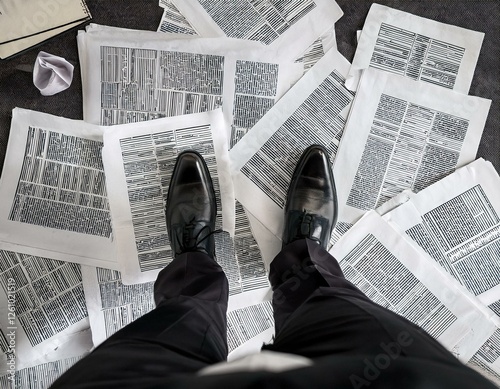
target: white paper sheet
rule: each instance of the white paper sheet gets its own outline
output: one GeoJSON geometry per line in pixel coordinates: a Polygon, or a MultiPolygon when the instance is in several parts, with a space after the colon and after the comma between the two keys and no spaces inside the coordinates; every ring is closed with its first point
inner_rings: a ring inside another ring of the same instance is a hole
{"type": "Polygon", "coordinates": [[[84,102],[84,119],[89,122],[107,125],[142,121],[164,117],[208,111],[222,106],[227,122],[232,124],[228,135],[234,144],[303,74],[303,65],[280,59],[272,50],[256,42],[225,38],[188,38],[184,35],[176,35],[177,39],[165,39],[165,34],[153,32],[128,30],[92,25],[87,32],[78,34],[79,53],[82,71],[84,102]]]}
{"type": "Polygon", "coordinates": [[[259,303],[232,310],[228,310],[227,318],[228,322],[228,347],[229,351],[228,360],[230,361],[248,354],[259,352],[264,342],[270,343],[274,334],[274,327],[273,308],[270,300],[259,303]]]}
{"type": "MultiPolygon", "coordinates": [[[[53,361],[40,363],[34,366],[16,371],[14,379],[13,379],[8,375],[0,376],[0,387],[3,389],[18,389],[22,388],[37,389],[49,389],[56,379],[77,362],[85,355],[70,357],[53,361]]],[[[90,330],[88,336],[90,340],[90,330]]]]}
{"type": "Polygon", "coordinates": [[[377,207],[406,189],[418,191],[437,181],[461,166],[474,160],[491,102],[485,99],[465,95],[443,88],[374,69],[368,68],[364,73],[354,101],[334,165],[334,175],[336,179],[339,208],[337,229],[346,229],[360,218],[366,211],[377,207]]]}
{"type": "Polygon", "coordinates": [[[356,90],[363,69],[373,67],[446,88],[453,89],[464,94],[468,93],[485,33],[477,32],[427,19],[378,4],[373,4],[366,19],[346,83],[347,87],[352,90],[356,90]]]}
{"type": "Polygon", "coordinates": [[[86,266],[82,266],[82,278],[89,318],[90,326],[92,333],[92,341],[95,347],[117,331],[150,311],[155,307],[153,296],[153,288],[154,282],[150,282],[131,285],[123,285],[120,272],[113,270],[86,266]]]}
{"type": "Polygon", "coordinates": [[[229,281],[229,291],[230,295],[238,294],[253,290],[264,289],[264,292],[259,293],[255,301],[260,302],[259,295],[266,294],[270,287],[266,269],[264,253],[261,249],[261,242],[258,243],[254,237],[247,214],[240,203],[236,200],[235,209],[235,227],[234,236],[232,237],[227,233],[218,234],[214,237],[216,246],[216,260],[222,267],[229,281]]]}
{"type": "Polygon", "coordinates": [[[302,63],[304,64],[304,73],[311,69],[324,55],[324,54],[334,47],[335,51],[337,48],[335,30],[335,26],[332,26],[309,46],[309,47],[300,57],[295,59],[295,62],[302,63]]]}
{"type": "Polygon", "coordinates": [[[417,249],[402,235],[397,232],[374,211],[370,211],[343,236],[330,252],[338,261],[346,277],[374,301],[403,316],[420,326],[438,340],[460,360],[465,363],[471,359],[498,328],[493,315],[488,316],[483,309],[479,309],[480,302],[446,273],[422,251],[417,249]]]}
{"type": "Polygon", "coordinates": [[[349,62],[335,50],[330,50],[317,64],[302,77],[299,81],[253,128],[230,152],[236,197],[248,211],[276,236],[282,237],[283,211],[288,185],[297,162],[303,150],[312,144],[318,143],[324,145],[330,153],[332,159],[335,158],[353,96],[343,85],[343,78],[349,67],[349,62]]]}
{"type": "Polygon", "coordinates": [[[83,334],[89,327],[87,311],[83,289],[80,265],[9,251],[4,245],[0,245],[0,374],[4,373],[10,366],[11,354],[14,358],[16,370],[35,365],[58,353],[70,352],[79,355],[88,351],[88,337],[83,334]]]}
{"type": "Polygon", "coordinates": [[[253,236],[257,242],[262,255],[262,257],[267,272],[269,272],[270,264],[277,254],[281,251],[282,245],[281,239],[276,236],[270,231],[256,218],[251,214],[247,212],[247,216],[249,220],[253,236]]]}
{"type": "Polygon", "coordinates": [[[229,169],[229,160],[227,148],[226,127],[220,109],[215,111],[160,119],[154,121],[108,127],[104,133],[103,161],[107,178],[107,184],[113,228],[117,251],[117,256],[125,284],[132,284],[153,281],[160,270],[171,261],[172,257],[166,229],[165,206],[169,183],[178,152],[188,149],[195,149],[204,157],[211,173],[218,200],[218,210],[215,228],[222,228],[233,236],[235,219],[233,189],[229,169]]]}
{"type": "MultiPolygon", "coordinates": [[[[160,0],[159,5],[165,9],[157,31],[167,33],[187,34],[192,35],[199,35],[177,8],[173,5],[171,0],[160,0]]],[[[335,26],[333,25],[311,44],[300,57],[296,58],[294,62],[303,63],[304,65],[304,72],[306,72],[329,50],[333,47],[337,47],[336,43],[335,26]]]]}
{"type": "Polygon", "coordinates": [[[500,179],[492,164],[481,159],[471,163],[445,178],[418,193],[410,200],[384,215],[384,219],[400,231],[412,238],[412,242],[423,249],[446,271],[500,317],[500,197],[500,179]]]}
{"type": "Polygon", "coordinates": [[[291,1],[259,2],[242,1],[237,4],[231,1],[172,0],[172,2],[202,37],[220,37],[225,36],[242,39],[256,40],[268,45],[282,57],[292,60],[301,56],[308,47],[337,21],[343,14],[342,10],[334,0],[295,0],[291,1]]]}
{"type": "Polygon", "coordinates": [[[171,0],[160,0],[159,4],[164,10],[160,23],[157,30],[159,32],[180,34],[199,35],[193,27],[189,23],[179,10],[172,4],[171,0]]]}
{"type": "Polygon", "coordinates": [[[498,351],[498,346],[500,343],[500,328],[497,329],[481,346],[473,357],[468,361],[467,365],[476,370],[500,387],[500,357],[498,351]]]}
{"type": "Polygon", "coordinates": [[[104,173],[101,156],[102,140],[102,130],[97,126],[74,120],[67,119],[37,112],[15,108],[13,114],[9,142],[2,175],[0,181],[0,196],[3,200],[0,204],[0,242],[11,243],[14,251],[60,260],[113,268],[118,266],[115,256],[112,238],[111,221],[106,192],[104,173]]]}

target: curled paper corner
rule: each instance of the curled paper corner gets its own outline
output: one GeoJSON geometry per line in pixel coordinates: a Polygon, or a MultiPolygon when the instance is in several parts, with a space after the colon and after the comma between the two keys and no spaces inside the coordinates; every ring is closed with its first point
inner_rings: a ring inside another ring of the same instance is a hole
{"type": "Polygon", "coordinates": [[[72,83],[74,66],[64,59],[64,58],[40,51],[35,62],[33,72],[33,83],[40,91],[43,96],[50,96],[58,93],[68,88],[72,83]]]}

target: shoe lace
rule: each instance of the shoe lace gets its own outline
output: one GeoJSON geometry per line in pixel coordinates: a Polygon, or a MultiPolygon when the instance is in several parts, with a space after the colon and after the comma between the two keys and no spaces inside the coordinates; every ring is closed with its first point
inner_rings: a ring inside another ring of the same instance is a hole
{"type": "Polygon", "coordinates": [[[300,224],[299,233],[302,237],[306,237],[309,236],[311,227],[312,219],[313,221],[313,216],[305,210],[304,210],[300,218],[300,224]]]}
{"type": "Polygon", "coordinates": [[[214,234],[222,232],[224,230],[220,229],[214,230],[212,231],[210,226],[207,225],[203,226],[193,237],[193,233],[196,227],[195,217],[193,217],[184,227],[182,233],[182,238],[176,235],[177,244],[179,248],[180,252],[191,252],[198,251],[198,246],[204,241],[214,234]],[[200,236],[207,230],[209,231],[204,237],[200,239],[200,236]]]}
{"type": "Polygon", "coordinates": [[[311,234],[311,227],[313,222],[314,214],[312,214],[306,210],[304,210],[301,215],[299,219],[300,225],[297,232],[297,238],[301,239],[302,238],[306,238],[310,239],[314,241],[321,242],[311,234]]]}

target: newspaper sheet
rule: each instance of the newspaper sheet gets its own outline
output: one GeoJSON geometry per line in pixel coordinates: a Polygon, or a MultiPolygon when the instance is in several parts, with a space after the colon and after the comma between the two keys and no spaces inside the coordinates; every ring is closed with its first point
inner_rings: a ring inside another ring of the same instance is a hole
{"type": "Polygon", "coordinates": [[[107,179],[107,183],[117,256],[125,283],[130,284],[154,280],[159,271],[171,261],[172,255],[166,229],[165,204],[170,180],[178,153],[188,149],[196,150],[204,157],[211,174],[217,198],[217,209],[216,228],[222,228],[232,236],[235,229],[235,203],[233,189],[230,175],[225,123],[220,109],[213,111],[160,119],[154,121],[107,127],[104,136],[103,161],[107,179]]]}
{"type": "Polygon", "coordinates": [[[115,256],[110,216],[101,153],[102,145],[102,128],[81,121],[71,120],[46,114],[14,108],[8,147],[3,171],[0,181],[0,242],[13,243],[14,251],[54,259],[113,268],[118,266],[115,256]]]}
{"type": "Polygon", "coordinates": [[[374,211],[370,211],[343,236],[330,252],[338,261],[347,279],[354,283],[373,301],[405,317],[425,330],[447,348],[460,360],[465,363],[475,356],[487,341],[499,331],[494,316],[486,314],[486,307],[480,308],[480,302],[433,261],[421,250],[417,250],[409,241],[386,222],[374,211]]]}
{"type": "Polygon", "coordinates": [[[42,42],[62,32],[70,29],[90,19],[91,17],[84,0],[61,0],[47,1],[25,0],[21,2],[14,0],[2,0],[0,3],[0,58],[4,59],[42,42]]]}
{"type": "Polygon", "coordinates": [[[352,90],[356,90],[363,69],[370,67],[379,69],[400,75],[415,80],[419,80],[463,93],[468,94],[484,36],[484,33],[477,32],[427,19],[401,11],[377,4],[373,4],[366,19],[346,83],[347,87],[352,90]]]}
{"type": "Polygon", "coordinates": [[[257,242],[252,231],[248,216],[240,202],[236,201],[235,216],[235,226],[234,237],[232,237],[226,232],[218,234],[214,237],[216,246],[216,259],[223,269],[229,281],[229,291],[230,295],[234,295],[263,288],[263,295],[268,292],[270,286],[266,270],[269,259],[265,257],[266,252],[265,249],[266,242],[257,242]]]}
{"type": "Polygon", "coordinates": [[[336,22],[343,14],[342,10],[334,0],[306,0],[250,1],[246,0],[236,1],[192,0],[171,0],[192,26],[204,37],[228,37],[258,41],[268,45],[282,57],[291,60],[295,59],[302,55],[307,48],[336,22]]]}
{"type": "Polygon", "coordinates": [[[227,133],[232,144],[236,143],[303,74],[303,65],[280,59],[275,52],[256,42],[225,38],[188,38],[184,35],[176,35],[177,39],[165,39],[165,34],[154,32],[128,30],[92,25],[87,33],[80,32],[78,36],[79,52],[82,71],[84,102],[84,119],[89,122],[110,125],[142,121],[191,113],[203,112],[222,107],[227,122],[232,124],[227,133]]]}
{"type": "Polygon", "coordinates": [[[301,56],[295,59],[295,62],[302,63],[304,66],[304,73],[310,70],[325,54],[327,52],[332,49],[336,50],[337,48],[335,30],[335,26],[332,26],[325,32],[309,46],[301,56]]]}
{"type": "Polygon", "coordinates": [[[55,356],[60,358],[70,352],[79,355],[88,351],[89,334],[84,332],[89,329],[89,323],[82,282],[81,266],[77,264],[23,254],[11,251],[7,245],[0,244],[0,364],[0,375],[13,366],[17,370],[44,362],[55,356]]]}
{"type": "Polygon", "coordinates": [[[248,211],[276,236],[281,237],[283,220],[283,209],[289,182],[296,164],[303,150],[310,145],[318,143],[326,147],[333,161],[337,151],[354,94],[344,87],[344,79],[350,63],[333,48],[308,72],[274,106],[230,152],[236,197],[248,211]]]}
{"type": "Polygon", "coordinates": [[[155,306],[153,296],[153,288],[154,282],[139,283],[132,285],[123,285],[120,271],[88,266],[82,266],[82,274],[83,284],[88,312],[93,344],[96,347],[106,339],[120,329],[152,310],[155,306]]]}
{"type": "Polygon", "coordinates": [[[157,31],[165,33],[185,34],[194,35],[199,35],[197,32],[189,23],[179,10],[172,4],[171,0],[160,0],[159,5],[164,9],[162,17],[159,25],[157,31]]]}
{"type": "MultiPolygon", "coordinates": [[[[83,281],[94,345],[97,346],[114,333],[133,321],[154,309],[153,288],[154,283],[150,282],[131,285],[123,285],[120,272],[107,269],[84,266],[82,270],[83,281]]],[[[271,302],[261,296],[259,302],[249,301],[247,293],[239,296],[230,296],[227,318],[228,322],[228,335],[229,359],[233,358],[233,350],[236,356],[242,355],[261,346],[263,341],[269,342],[274,331],[274,322],[271,302]]]]}
{"type": "Polygon", "coordinates": [[[467,363],[468,366],[476,370],[495,383],[500,387],[500,335],[500,327],[498,327],[492,334],[481,346],[471,359],[467,363]]]}
{"type": "Polygon", "coordinates": [[[412,243],[422,248],[445,270],[496,314],[500,317],[500,198],[500,178],[491,163],[479,159],[460,169],[420,192],[410,200],[384,215],[385,220],[412,239],[412,243]]]}
{"type": "Polygon", "coordinates": [[[416,81],[368,67],[364,73],[353,104],[334,166],[334,175],[336,180],[339,205],[339,215],[336,229],[339,234],[346,230],[368,210],[376,208],[406,189],[411,189],[416,192],[439,180],[459,167],[474,160],[491,102],[485,99],[469,96],[433,85],[416,81]]]}
{"type": "Polygon", "coordinates": [[[55,381],[61,375],[83,357],[83,356],[78,356],[61,359],[49,362],[41,363],[31,367],[21,369],[15,372],[15,376],[6,375],[0,376],[0,387],[3,389],[22,389],[26,388],[33,389],[48,389],[55,381]]]}
{"type": "MultiPolygon", "coordinates": [[[[160,0],[160,6],[164,8],[164,12],[157,31],[167,33],[187,34],[192,35],[199,35],[177,8],[172,4],[171,0],[160,0]]],[[[335,26],[333,25],[310,45],[300,57],[296,58],[295,62],[303,63],[304,67],[304,72],[306,72],[329,50],[333,47],[337,48],[336,43],[335,26]]]]}

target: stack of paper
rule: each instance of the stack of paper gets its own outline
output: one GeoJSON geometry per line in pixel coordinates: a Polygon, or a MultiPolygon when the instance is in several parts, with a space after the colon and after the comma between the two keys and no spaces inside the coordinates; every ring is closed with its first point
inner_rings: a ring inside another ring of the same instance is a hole
{"type": "MultiPolygon", "coordinates": [[[[8,307],[9,292],[14,288],[19,302],[15,324],[20,337],[17,356],[18,379],[28,383],[41,372],[54,378],[110,335],[154,308],[153,280],[172,259],[164,212],[170,179],[177,155],[188,148],[199,151],[208,163],[218,200],[216,255],[229,280],[228,338],[231,358],[259,349],[262,343],[271,341],[274,329],[268,271],[270,262],[280,249],[286,193],[295,165],[303,150],[313,143],[327,147],[333,165],[339,200],[339,221],[331,238],[331,252],[339,262],[347,278],[360,287],[370,298],[421,326],[458,357],[493,380],[500,379],[500,279],[500,205],[498,198],[500,179],[489,162],[474,160],[491,101],[467,95],[484,35],[373,4],[366,20],[352,65],[336,50],[334,26],[343,13],[333,0],[289,1],[285,8],[270,2],[241,2],[240,7],[195,0],[159,0],[165,11],[157,32],[135,31],[92,24],[77,36],[82,75],[84,122],[18,109],[14,110],[5,167],[0,183],[0,258],[1,307],[8,307]]],[[[0,346],[6,363],[10,357],[8,331],[13,325],[5,314],[0,321],[0,346]]],[[[40,380],[40,388],[50,382],[40,380]]]]}
{"type": "Polygon", "coordinates": [[[4,59],[36,45],[61,33],[77,26],[91,19],[91,16],[84,0],[56,1],[44,1],[26,0],[21,2],[14,0],[5,0],[0,3],[0,58],[4,59]]]}
{"type": "Polygon", "coordinates": [[[258,7],[248,6],[233,10],[234,5],[221,3],[215,8],[197,1],[188,2],[169,0],[160,0],[159,5],[165,9],[158,30],[162,32],[207,36],[226,36],[258,41],[271,47],[276,50],[281,47],[280,57],[287,58],[293,58],[296,62],[303,63],[305,72],[311,68],[329,49],[336,46],[334,23],[343,13],[335,2],[327,1],[318,2],[310,1],[306,3],[299,1],[292,1],[289,5],[289,13],[270,4],[262,4],[258,7]],[[237,14],[237,19],[232,19],[228,14],[237,14]],[[308,26],[300,30],[299,26],[294,25],[300,21],[299,25],[308,26]],[[286,40],[278,39],[281,35],[285,35],[286,40]],[[297,45],[290,46],[290,42],[297,42],[297,45]],[[318,17],[319,11],[323,16],[318,17]],[[236,22],[241,18],[242,23],[236,22]],[[183,10],[187,17],[179,10],[183,10]]]}

